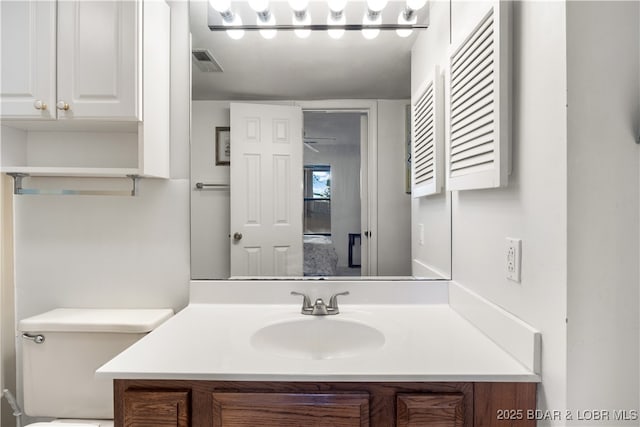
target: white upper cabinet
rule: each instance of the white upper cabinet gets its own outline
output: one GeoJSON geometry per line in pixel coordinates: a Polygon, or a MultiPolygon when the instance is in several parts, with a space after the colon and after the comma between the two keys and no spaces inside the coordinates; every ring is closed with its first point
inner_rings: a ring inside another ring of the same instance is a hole
{"type": "Polygon", "coordinates": [[[56,3],[48,1],[1,1],[0,5],[1,19],[0,32],[1,49],[0,98],[0,114],[6,118],[55,119],[56,87],[56,36],[56,3]]]}
{"type": "Polygon", "coordinates": [[[76,119],[141,120],[140,93],[141,62],[140,58],[142,38],[141,19],[143,2],[137,1],[2,1],[2,119],[76,119]]]}
{"type": "Polygon", "coordinates": [[[0,112],[2,139],[1,172],[51,176],[113,176],[136,175],[167,178],[170,172],[170,72],[171,60],[170,6],[163,0],[123,0],[81,1],[0,0],[2,21],[1,106],[0,112]]]}
{"type": "Polygon", "coordinates": [[[137,106],[139,74],[137,56],[139,18],[142,3],[131,1],[59,1],[58,6],[58,43],[57,68],[58,72],[57,105],[59,119],[84,118],[98,118],[128,120],[136,120],[141,118],[137,106]]]}

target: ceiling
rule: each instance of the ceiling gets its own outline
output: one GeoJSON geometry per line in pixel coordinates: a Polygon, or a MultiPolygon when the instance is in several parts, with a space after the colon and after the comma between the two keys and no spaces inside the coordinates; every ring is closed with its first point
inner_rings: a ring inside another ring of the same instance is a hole
{"type": "MultiPolygon", "coordinates": [[[[355,99],[404,99],[410,97],[410,52],[418,31],[407,38],[398,37],[394,31],[382,31],[375,40],[366,40],[359,31],[347,31],[340,40],[331,39],[325,32],[314,32],[306,39],[300,39],[291,31],[280,31],[273,40],[265,40],[257,31],[246,31],[242,40],[231,40],[224,31],[214,33],[208,29],[208,12],[216,19],[218,14],[208,7],[208,1],[190,0],[192,43],[194,49],[208,49],[223,68],[223,72],[204,72],[193,65],[193,100],[272,100],[355,99]]],[[[271,1],[271,8],[279,24],[291,24],[291,10],[285,1],[271,1]]],[[[349,1],[345,12],[349,23],[359,23],[364,9],[364,1],[349,1]]],[[[325,2],[312,0],[308,8],[314,23],[325,23],[324,19],[314,18],[318,16],[326,17],[328,10],[325,2]]],[[[394,20],[404,2],[391,1],[382,13],[386,24],[394,20]]],[[[256,16],[244,2],[234,2],[231,8],[241,14],[246,24],[255,24],[246,17],[256,16]]],[[[426,11],[424,7],[418,22],[424,22],[426,11]]]]}

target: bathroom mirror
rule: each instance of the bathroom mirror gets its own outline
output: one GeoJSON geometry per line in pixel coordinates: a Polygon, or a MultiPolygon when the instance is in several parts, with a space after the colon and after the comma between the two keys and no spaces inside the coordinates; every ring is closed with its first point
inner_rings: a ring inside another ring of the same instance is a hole
{"type": "MultiPolygon", "coordinates": [[[[395,31],[382,31],[374,40],[365,39],[359,31],[346,31],[340,39],[334,39],[325,32],[314,31],[306,38],[298,38],[293,31],[279,31],[274,39],[265,39],[256,31],[246,31],[240,40],[231,39],[224,31],[212,32],[206,25],[217,12],[205,1],[190,1],[190,18],[192,36],[191,213],[191,274],[193,280],[238,277],[372,278],[379,277],[446,279],[451,278],[451,202],[449,193],[413,199],[409,193],[407,158],[410,132],[411,49],[419,30],[407,37],[399,37],[395,31]],[[293,168],[279,168],[275,162],[261,167],[237,160],[244,149],[237,137],[242,126],[274,111],[291,113],[293,118],[300,117],[297,127],[263,129],[263,133],[294,141],[293,168]],[[279,238],[289,232],[296,244],[255,243],[256,235],[267,235],[256,226],[285,205],[292,213],[285,222],[292,221],[293,234],[282,227],[269,231],[279,238]],[[252,225],[236,221],[247,213],[236,209],[238,204],[249,210],[258,206],[267,210],[252,225]],[[288,185],[287,191],[276,191],[278,181],[288,185]]],[[[328,13],[325,2],[310,2],[311,16],[328,13]]],[[[349,2],[345,14],[360,14],[364,2],[349,2]]],[[[291,19],[290,15],[277,15],[278,23],[291,19]]],[[[238,11],[248,6],[233,2],[238,11]]]]}

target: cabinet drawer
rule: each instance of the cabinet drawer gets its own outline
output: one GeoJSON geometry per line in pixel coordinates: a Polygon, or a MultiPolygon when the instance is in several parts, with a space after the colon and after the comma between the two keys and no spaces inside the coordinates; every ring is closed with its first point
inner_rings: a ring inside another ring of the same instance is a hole
{"type": "Polygon", "coordinates": [[[465,396],[461,393],[423,393],[421,394],[399,394],[397,397],[397,427],[416,427],[420,426],[441,427],[462,427],[464,422],[464,405],[463,400],[465,396]]]}
{"type": "Polygon", "coordinates": [[[365,427],[369,426],[369,395],[365,393],[296,394],[276,393],[213,393],[213,427],[247,427],[251,426],[272,427],[296,426],[315,427],[365,427]]]}

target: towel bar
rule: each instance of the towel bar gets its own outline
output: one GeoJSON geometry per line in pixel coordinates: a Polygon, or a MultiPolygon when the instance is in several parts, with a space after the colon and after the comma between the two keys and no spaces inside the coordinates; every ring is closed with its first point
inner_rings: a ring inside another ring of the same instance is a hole
{"type": "Polygon", "coordinates": [[[138,192],[137,182],[141,177],[138,175],[125,175],[132,180],[132,187],[131,191],[117,190],[84,190],[62,189],[46,189],[24,188],[22,186],[22,179],[31,175],[23,173],[8,173],[8,175],[14,178],[14,195],[87,195],[110,196],[137,196],[138,192]]]}
{"type": "Polygon", "coordinates": [[[230,188],[230,184],[215,184],[198,182],[195,184],[195,188],[199,190],[202,190],[208,187],[210,188],[219,189],[230,188]]]}

